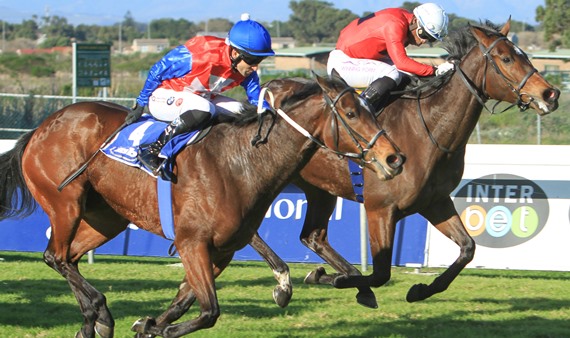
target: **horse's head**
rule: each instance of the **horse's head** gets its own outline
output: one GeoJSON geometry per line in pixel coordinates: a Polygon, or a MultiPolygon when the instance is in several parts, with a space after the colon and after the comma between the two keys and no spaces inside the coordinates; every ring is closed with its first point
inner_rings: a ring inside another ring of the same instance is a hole
{"type": "Polygon", "coordinates": [[[317,82],[321,88],[326,106],[325,110],[329,112],[326,117],[330,119],[330,127],[323,130],[322,136],[326,146],[339,154],[339,149],[350,149],[354,154],[343,154],[376,172],[379,178],[383,180],[391,179],[401,172],[404,161],[404,157],[379,125],[364,101],[357,95],[356,91],[345,82],[335,70],[329,79],[315,75],[317,82]]]}
{"type": "Polygon", "coordinates": [[[517,105],[523,110],[531,106],[541,115],[547,114],[557,109],[560,91],[549,83],[534,67],[525,53],[518,47],[506,38],[510,28],[510,18],[498,33],[481,27],[470,26],[471,33],[478,42],[481,51],[486,59],[485,72],[483,82],[483,91],[489,97],[496,100],[509,102],[517,105]]]}

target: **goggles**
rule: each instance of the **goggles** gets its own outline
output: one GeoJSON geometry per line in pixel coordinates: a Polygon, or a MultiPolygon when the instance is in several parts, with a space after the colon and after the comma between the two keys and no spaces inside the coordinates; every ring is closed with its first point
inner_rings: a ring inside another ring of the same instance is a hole
{"type": "Polygon", "coordinates": [[[420,26],[418,26],[418,28],[416,30],[418,37],[419,37],[424,40],[427,40],[428,42],[432,42],[432,43],[437,41],[437,39],[429,34],[425,29],[420,26]]]}
{"type": "Polygon", "coordinates": [[[245,53],[240,53],[241,58],[244,62],[250,66],[255,66],[260,64],[266,57],[267,56],[258,56],[252,55],[245,53]]]}

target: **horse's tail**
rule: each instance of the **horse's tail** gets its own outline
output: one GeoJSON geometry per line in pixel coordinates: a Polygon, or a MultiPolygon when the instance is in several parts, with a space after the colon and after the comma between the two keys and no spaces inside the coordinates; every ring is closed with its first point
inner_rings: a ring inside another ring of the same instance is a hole
{"type": "Polygon", "coordinates": [[[23,217],[31,215],[35,211],[37,204],[33,198],[26,184],[24,179],[21,165],[23,153],[35,130],[32,130],[19,138],[13,149],[0,155],[0,220],[12,217],[23,217]]]}

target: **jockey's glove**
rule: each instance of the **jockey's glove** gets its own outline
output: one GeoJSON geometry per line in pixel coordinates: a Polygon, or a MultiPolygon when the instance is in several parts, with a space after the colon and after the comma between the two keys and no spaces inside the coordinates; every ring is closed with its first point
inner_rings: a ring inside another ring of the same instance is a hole
{"type": "Polygon", "coordinates": [[[455,65],[452,63],[447,61],[443,63],[438,66],[437,67],[435,71],[435,75],[438,76],[442,75],[452,70],[454,70],[455,65]]]}
{"type": "Polygon", "coordinates": [[[145,106],[141,106],[136,103],[135,105],[128,114],[125,119],[126,124],[131,124],[139,119],[142,115],[144,111],[145,106]]]}

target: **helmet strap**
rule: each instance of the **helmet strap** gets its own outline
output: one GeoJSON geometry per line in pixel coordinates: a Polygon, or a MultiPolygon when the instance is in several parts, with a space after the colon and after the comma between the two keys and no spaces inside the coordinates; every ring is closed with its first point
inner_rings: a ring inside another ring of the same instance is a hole
{"type": "MultiPolygon", "coordinates": [[[[232,47],[230,50],[230,60],[232,61],[231,66],[234,71],[237,71],[237,65],[242,61],[242,57],[241,53],[238,52],[238,56],[234,58],[232,55],[232,51],[236,50],[232,47]]],[[[237,50],[235,51],[237,52],[237,50]]]]}

